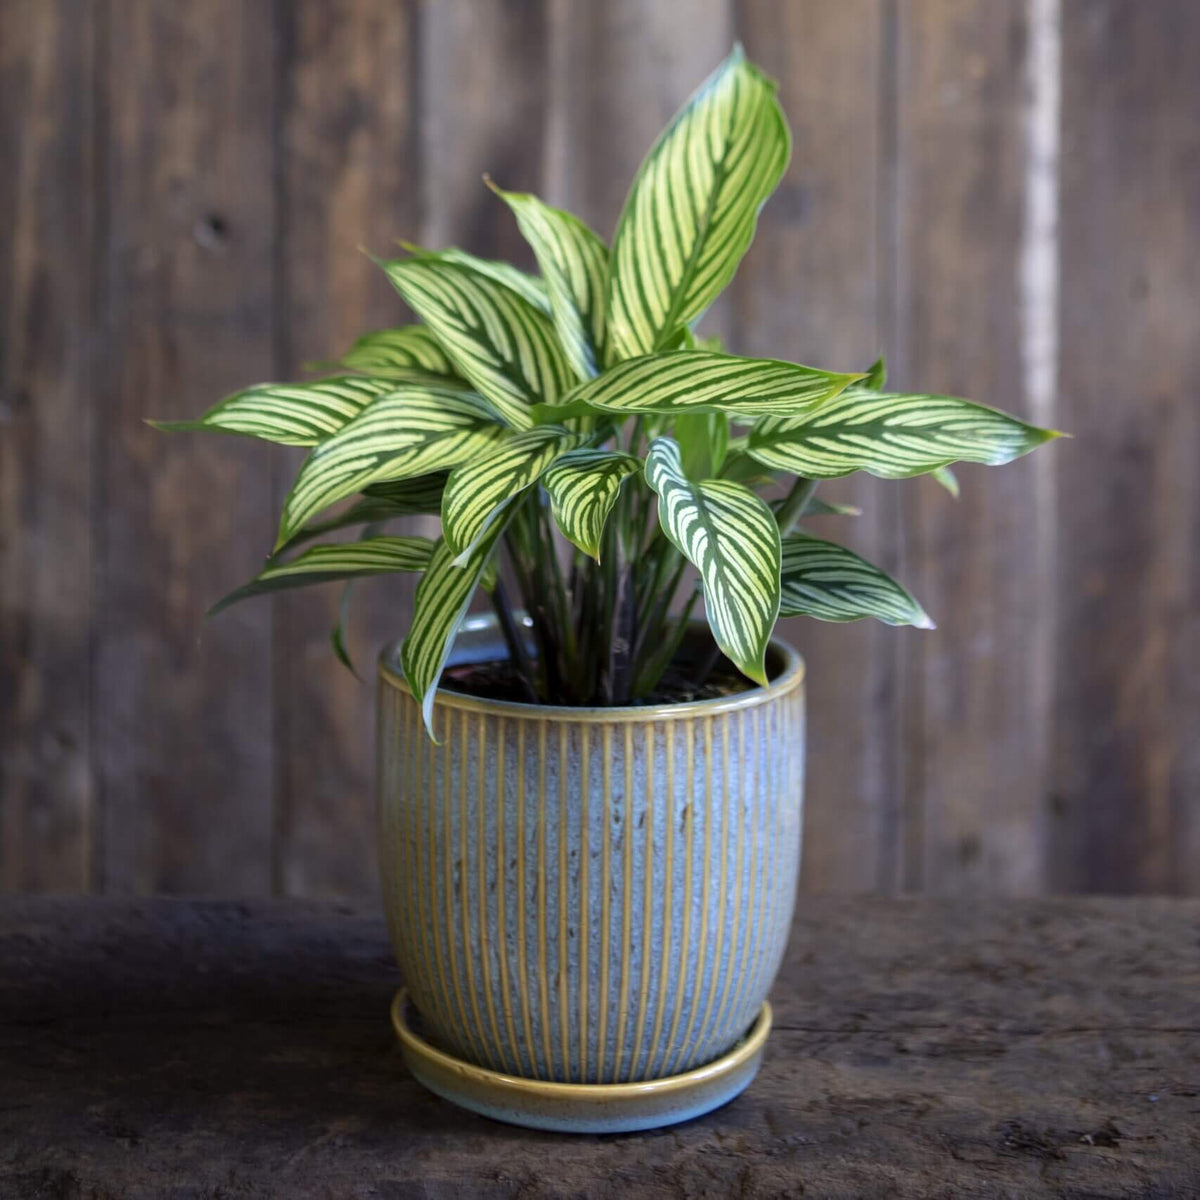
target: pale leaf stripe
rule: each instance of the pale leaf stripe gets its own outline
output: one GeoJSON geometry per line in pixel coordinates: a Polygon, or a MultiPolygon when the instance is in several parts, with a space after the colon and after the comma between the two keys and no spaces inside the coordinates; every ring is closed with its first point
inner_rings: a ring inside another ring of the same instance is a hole
{"type": "Polygon", "coordinates": [[[716,410],[747,416],[767,414],[801,415],[824,405],[860,376],[832,373],[803,365],[767,359],[749,359],[709,351],[683,350],[645,356],[620,363],[603,375],[574,389],[564,403],[622,413],[669,413],[716,410]]]}
{"type": "Polygon", "coordinates": [[[375,482],[418,476],[454,466],[475,456],[504,431],[487,404],[478,396],[450,388],[426,387],[407,390],[380,399],[331,439],[317,447],[303,465],[285,502],[278,545],[285,544],[315,513],[375,482]]]}
{"type": "Polygon", "coordinates": [[[240,600],[284,589],[388,573],[424,570],[430,561],[433,545],[427,538],[382,536],[354,542],[315,546],[289,562],[272,562],[249,583],[229,594],[211,608],[208,615],[212,616],[240,600]]]}
{"type": "Polygon", "coordinates": [[[871,617],[890,625],[910,625],[931,630],[935,625],[918,602],[898,583],[883,571],[843,546],[799,533],[783,538],[782,549],[780,617],[804,615],[832,622],[845,622],[871,617]]]}
{"type": "Polygon", "coordinates": [[[600,547],[604,526],[618,495],[623,480],[643,466],[638,458],[625,453],[598,449],[579,449],[563,455],[544,474],[541,481],[551,499],[553,517],[563,535],[585,553],[599,561],[600,547]]]}
{"type": "Polygon", "coordinates": [[[699,317],[730,279],[753,236],[759,209],[783,175],[790,153],[790,137],[775,95],[776,85],[746,60],[739,46],[702,86],[662,134],[641,167],[627,198],[614,240],[609,279],[609,360],[633,357],[661,348],[675,330],[699,317]]]}
{"type": "Polygon", "coordinates": [[[458,467],[450,473],[443,496],[441,511],[443,536],[456,555],[466,553],[484,533],[499,508],[535,483],[546,469],[562,454],[577,447],[584,437],[556,426],[540,426],[529,430],[507,434],[490,446],[486,455],[458,467]]]}
{"type": "Polygon", "coordinates": [[[434,736],[432,715],[437,683],[457,632],[486,568],[489,558],[513,511],[511,507],[505,517],[495,522],[462,565],[455,565],[455,553],[443,538],[437,541],[427,568],[416,589],[412,622],[401,649],[401,663],[404,675],[419,705],[430,736],[434,736]]]}
{"type": "Polygon", "coordinates": [[[378,397],[395,389],[395,383],[388,380],[347,376],[305,383],[264,383],[240,391],[222,400],[197,420],[176,422],[150,421],[155,428],[171,431],[214,431],[253,437],[286,445],[313,446],[336,433],[378,397]]]}
{"type": "Polygon", "coordinates": [[[760,420],[750,432],[746,453],[768,467],[814,478],[833,478],[861,470],[886,478],[902,478],[930,472],[959,460],[994,465],[1005,464],[1059,435],[1052,431],[1036,428],[1002,412],[958,398],[937,395],[881,393],[855,388],[838,396],[807,417],[760,420]]]}
{"type": "Polygon", "coordinates": [[[755,681],[766,684],[765,651],[778,613],[780,598],[780,535],[767,503],[739,484],[714,479],[694,484],[683,475],[679,446],[667,437],[653,440],[645,464],[645,477],[659,497],[658,519],[669,539],[700,571],[708,620],[717,643],[738,669],[755,681]]]}
{"type": "Polygon", "coordinates": [[[546,281],[552,313],[560,341],[576,374],[585,380],[596,376],[603,367],[603,352],[606,299],[607,248],[597,235],[574,215],[546,204],[532,194],[507,192],[497,188],[496,192],[514,212],[521,232],[533,249],[546,281]]]}
{"type": "Polygon", "coordinates": [[[390,279],[405,300],[431,328],[460,373],[491,401],[507,423],[516,428],[529,428],[533,422],[528,408],[537,402],[555,403],[574,380],[550,318],[511,289],[460,264],[432,258],[397,260],[384,264],[390,279]]]}

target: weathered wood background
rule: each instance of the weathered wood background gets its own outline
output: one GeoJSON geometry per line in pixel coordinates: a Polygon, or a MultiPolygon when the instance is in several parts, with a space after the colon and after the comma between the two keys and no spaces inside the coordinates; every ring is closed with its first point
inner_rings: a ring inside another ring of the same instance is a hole
{"type": "MultiPolygon", "coordinates": [[[[630,175],[661,124],[737,38],[778,78],[795,135],[794,162],[733,287],[712,318],[735,349],[853,369],[886,349],[897,383],[978,397],[1076,435],[1002,471],[964,470],[958,504],[927,480],[830,488],[865,507],[845,538],[903,576],[941,623],[938,633],[797,623],[789,630],[810,661],[811,743],[804,877],[808,890],[1200,892],[1200,7],[1192,0],[604,0],[278,0],[0,0],[0,889],[330,895],[369,892],[374,886],[370,760],[372,693],[334,664],[326,639],[337,597],[312,593],[244,606],[205,626],[205,605],[251,573],[267,547],[293,459],[238,439],[159,436],[140,419],[194,415],[236,384],[292,374],[365,329],[403,319],[397,299],[356,247],[386,248],[394,235],[530,260],[509,215],[479,183],[485,170],[507,187],[536,190],[610,232],[630,175]]],[[[407,587],[367,588],[351,640],[360,659],[405,625],[407,587]]]]}

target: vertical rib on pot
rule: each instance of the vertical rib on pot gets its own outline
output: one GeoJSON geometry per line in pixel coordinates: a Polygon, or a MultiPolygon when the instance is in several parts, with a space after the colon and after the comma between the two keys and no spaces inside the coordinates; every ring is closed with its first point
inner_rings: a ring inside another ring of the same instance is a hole
{"type": "Polygon", "coordinates": [[[802,666],[792,651],[776,646],[780,670],[771,686],[720,700],[659,708],[551,709],[441,693],[433,713],[439,746],[425,734],[418,707],[386,655],[380,685],[381,872],[390,931],[402,972],[431,1039],[462,1058],[515,1075],[564,1082],[619,1082],[671,1075],[711,1061],[736,1043],[756,1016],[777,971],[789,929],[799,866],[804,744],[802,666]]]}

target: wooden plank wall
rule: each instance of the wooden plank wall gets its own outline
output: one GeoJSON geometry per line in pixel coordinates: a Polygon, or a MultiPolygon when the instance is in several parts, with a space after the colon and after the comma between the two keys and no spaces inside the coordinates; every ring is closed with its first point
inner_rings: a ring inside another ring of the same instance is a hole
{"type": "MultiPolygon", "coordinates": [[[[629,178],[656,131],[737,37],[777,77],[795,136],[794,160],[734,286],[709,319],[740,351],[856,368],[886,349],[897,384],[967,394],[1074,432],[1076,438],[1001,471],[964,470],[957,504],[931,482],[843,481],[827,491],[865,509],[840,535],[905,578],[940,622],[938,633],[789,622],[809,661],[811,739],[803,886],[814,890],[1030,893],[1083,890],[1200,893],[1200,178],[1200,9],[1190,0],[720,0],[579,4],[564,0],[320,0],[248,5],[236,0],[0,0],[0,677],[0,890],[352,895],[375,888],[370,771],[372,692],[334,664],[326,643],[338,596],[311,594],[241,607],[206,626],[205,605],[256,567],[296,456],[233,440],[163,437],[142,426],[142,416],[186,417],[240,382],[295,374],[306,359],[338,352],[359,330],[404,319],[401,306],[356,247],[384,250],[394,235],[531,261],[511,221],[478,178],[542,192],[610,233],[629,178]]],[[[401,581],[364,590],[349,641],[360,662],[403,627],[411,588],[401,581]]]]}

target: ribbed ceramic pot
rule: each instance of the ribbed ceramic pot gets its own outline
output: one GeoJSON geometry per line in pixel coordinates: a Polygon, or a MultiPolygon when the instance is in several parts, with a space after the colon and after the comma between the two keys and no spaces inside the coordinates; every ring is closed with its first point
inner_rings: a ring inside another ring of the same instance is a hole
{"type": "MultiPolygon", "coordinates": [[[[429,1043],[466,1063],[526,1079],[581,1084],[621,1084],[680,1075],[726,1056],[757,1021],[783,954],[791,921],[799,867],[804,755],[803,663],[792,648],[776,640],[768,652],[769,685],[724,698],[662,707],[562,708],[478,699],[441,688],[434,709],[435,744],[426,734],[393,646],[381,656],[378,743],[384,904],[400,969],[429,1043]]],[[[473,618],[459,634],[450,665],[494,661],[507,655],[492,617],[473,618]]]]}

